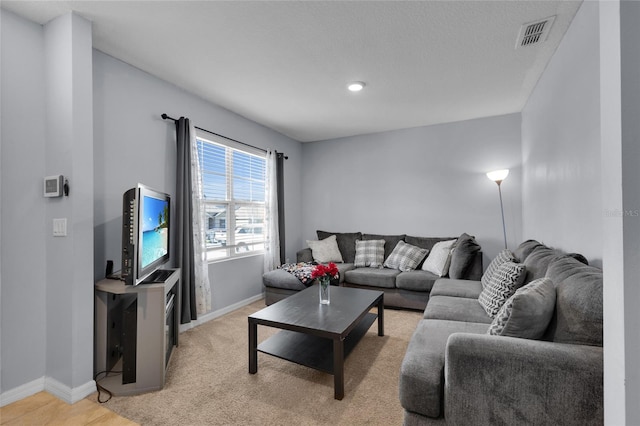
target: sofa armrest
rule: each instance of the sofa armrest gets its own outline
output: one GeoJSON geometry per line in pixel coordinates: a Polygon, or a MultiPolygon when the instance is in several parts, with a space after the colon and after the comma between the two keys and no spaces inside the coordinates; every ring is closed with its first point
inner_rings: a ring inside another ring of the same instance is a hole
{"type": "Polygon", "coordinates": [[[491,424],[516,425],[534,424],[539,425],[580,425],[603,424],[603,347],[564,344],[508,337],[455,333],[448,338],[445,356],[445,416],[448,425],[491,424]]]}
{"type": "Polygon", "coordinates": [[[312,262],[313,258],[311,248],[306,248],[299,250],[296,254],[297,262],[312,262]]]}

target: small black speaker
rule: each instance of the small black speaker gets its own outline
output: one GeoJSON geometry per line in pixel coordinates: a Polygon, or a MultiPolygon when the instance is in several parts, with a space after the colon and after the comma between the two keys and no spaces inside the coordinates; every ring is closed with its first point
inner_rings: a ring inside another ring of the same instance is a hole
{"type": "Polygon", "coordinates": [[[106,268],[106,272],[105,274],[106,278],[108,278],[112,275],[113,271],[113,261],[111,260],[107,260],[106,268]]]}

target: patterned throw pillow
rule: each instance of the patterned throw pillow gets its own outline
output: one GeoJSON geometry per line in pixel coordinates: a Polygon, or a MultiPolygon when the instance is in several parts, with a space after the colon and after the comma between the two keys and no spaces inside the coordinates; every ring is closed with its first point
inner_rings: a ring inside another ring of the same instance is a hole
{"type": "Polygon", "coordinates": [[[354,266],[357,268],[363,267],[382,268],[384,259],[384,250],[385,240],[355,240],[355,255],[354,266]]]}
{"type": "Polygon", "coordinates": [[[482,289],[486,288],[492,276],[501,264],[508,262],[517,262],[515,257],[513,253],[506,249],[500,252],[492,261],[489,265],[481,278],[482,289]]]}
{"type": "Polygon", "coordinates": [[[317,241],[307,240],[307,243],[311,249],[313,258],[315,262],[323,263],[332,262],[336,262],[343,263],[343,260],[337,244],[337,239],[335,234],[325,239],[317,241]]]}
{"type": "Polygon", "coordinates": [[[511,262],[506,262],[499,266],[489,281],[488,286],[483,289],[479,296],[478,301],[490,317],[494,318],[507,299],[511,297],[522,284],[525,276],[525,266],[522,264],[518,264],[511,262]]]}
{"type": "Polygon", "coordinates": [[[389,256],[385,261],[383,266],[393,269],[398,269],[403,272],[414,270],[417,266],[424,258],[428,254],[429,250],[408,244],[403,241],[399,241],[389,256]]]}
{"type": "Polygon", "coordinates": [[[448,270],[447,266],[449,262],[452,247],[456,242],[458,240],[448,240],[446,241],[437,242],[432,248],[422,267],[423,270],[431,272],[439,276],[443,276],[447,274],[448,270]]]}
{"type": "Polygon", "coordinates": [[[544,334],[552,317],[556,301],[556,290],[552,281],[548,278],[543,278],[533,281],[515,292],[513,296],[509,298],[498,312],[486,334],[533,339],[540,339],[544,334]]]}

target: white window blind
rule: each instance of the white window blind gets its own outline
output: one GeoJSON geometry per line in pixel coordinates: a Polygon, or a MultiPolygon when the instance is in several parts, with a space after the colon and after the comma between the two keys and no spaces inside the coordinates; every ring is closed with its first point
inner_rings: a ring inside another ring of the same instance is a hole
{"type": "Polygon", "coordinates": [[[197,136],[198,152],[202,174],[203,198],[206,214],[205,228],[208,260],[216,260],[264,251],[265,191],[265,175],[266,165],[265,154],[259,150],[253,151],[249,148],[243,149],[232,143],[200,131],[197,136]]]}

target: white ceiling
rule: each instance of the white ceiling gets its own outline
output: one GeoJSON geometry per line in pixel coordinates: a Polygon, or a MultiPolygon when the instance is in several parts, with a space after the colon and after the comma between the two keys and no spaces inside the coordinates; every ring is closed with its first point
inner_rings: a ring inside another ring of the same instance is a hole
{"type": "Polygon", "coordinates": [[[517,112],[522,108],[580,5],[580,1],[204,1],[3,1],[2,7],[41,24],[72,10],[93,22],[93,43],[95,48],[250,119],[303,142],[435,124],[517,112]],[[557,15],[547,41],[532,46],[515,49],[521,25],[557,15]],[[347,83],[354,80],[366,81],[366,89],[356,94],[346,91],[347,83]]]}

